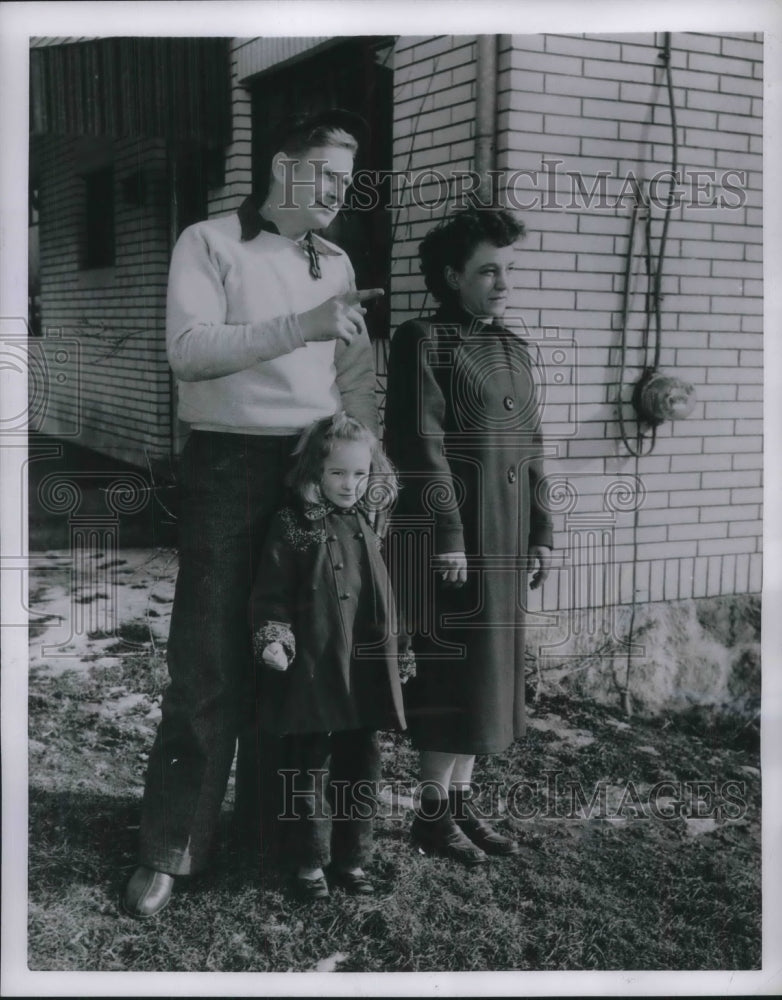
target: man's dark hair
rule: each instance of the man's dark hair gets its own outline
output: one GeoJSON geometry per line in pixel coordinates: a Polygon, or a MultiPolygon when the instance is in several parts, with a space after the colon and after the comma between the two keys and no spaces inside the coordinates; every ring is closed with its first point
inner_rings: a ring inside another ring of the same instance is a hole
{"type": "Polygon", "coordinates": [[[507,247],[525,236],[525,228],[522,222],[507,210],[499,208],[489,209],[470,208],[454,214],[429,231],[419,245],[420,269],[424,276],[427,289],[441,303],[453,298],[455,294],[446,281],[444,272],[447,265],[460,272],[479,244],[490,243],[497,247],[507,247]]]}

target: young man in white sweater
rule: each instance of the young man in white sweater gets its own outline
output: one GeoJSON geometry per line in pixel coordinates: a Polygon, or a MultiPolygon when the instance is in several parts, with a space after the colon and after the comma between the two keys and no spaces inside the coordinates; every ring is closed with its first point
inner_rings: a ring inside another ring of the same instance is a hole
{"type": "Polygon", "coordinates": [[[179,387],[179,417],[191,427],[180,466],[179,569],[168,646],[169,685],[163,699],[162,718],[150,756],[141,819],[139,865],[126,887],[122,906],[132,917],[152,917],[169,902],[176,876],[196,873],[208,862],[238,736],[252,732],[254,693],[247,605],[268,523],[281,501],[287,461],[301,429],[341,408],[376,431],[375,374],[362,303],[383,293],[381,289],[358,291],[347,254],[312,231],[326,227],[343,204],[364,122],[351,113],[336,109],[286,121],[275,137],[268,189],[264,197],[248,198],[236,214],[197,223],[182,232],[172,255],[167,302],[167,354],[179,387]]]}

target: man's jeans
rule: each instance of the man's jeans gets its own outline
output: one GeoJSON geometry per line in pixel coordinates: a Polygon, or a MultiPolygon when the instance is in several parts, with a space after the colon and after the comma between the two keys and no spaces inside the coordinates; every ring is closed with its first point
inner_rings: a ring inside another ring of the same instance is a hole
{"type": "Polygon", "coordinates": [[[263,544],[273,514],[284,499],[283,481],[296,437],[255,436],[193,431],[181,459],[179,518],[179,568],[167,651],[170,682],[163,699],[162,718],[150,756],[143,803],[140,836],[140,864],[174,875],[189,874],[204,867],[212,846],[238,737],[242,735],[254,758],[243,765],[243,772],[258,782],[255,732],[255,675],[252,667],[248,603],[263,544]]]}

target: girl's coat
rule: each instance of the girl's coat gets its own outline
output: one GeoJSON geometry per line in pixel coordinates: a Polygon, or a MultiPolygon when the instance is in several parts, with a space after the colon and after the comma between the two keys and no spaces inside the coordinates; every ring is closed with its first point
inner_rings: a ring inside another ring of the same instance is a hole
{"type": "Polygon", "coordinates": [[[380,549],[381,543],[360,507],[344,511],[326,503],[285,507],[274,517],[249,605],[261,689],[260,720],[262,728],[278,734],[405,727],[398,663],[397,622],[391,586],[380,549]],[[262,649],[270,642],[281,641],[292,660],[286,672],[272,670],[261,663],[262,649]]]}

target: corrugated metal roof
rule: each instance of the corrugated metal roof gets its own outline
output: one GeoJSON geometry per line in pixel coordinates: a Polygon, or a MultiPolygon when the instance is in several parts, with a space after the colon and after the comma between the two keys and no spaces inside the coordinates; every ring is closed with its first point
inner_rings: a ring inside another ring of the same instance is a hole
{"type": "Polygon", "coordinates": [[[235,47],[235,56],[237,60],[237,75],[239,80],[243,80],[269,69],[290,62],[305,53],[310,53],[315,49],[333,44],[339,40],[328,36],[315,36],[311,37],[272,37],[249,39],[246,45],[235,47]]]}
{"type": "Polygon", "coordinates": [[[104,38],[35,47],[30,52],[31,95],[30,106],[30,127],[32,134],[51,134],[165,137],[176,140],[195,140],[215,147],[230,141],[230,70],[227,39],[170,37],[166,38],[137,38],[104,38]]]}

